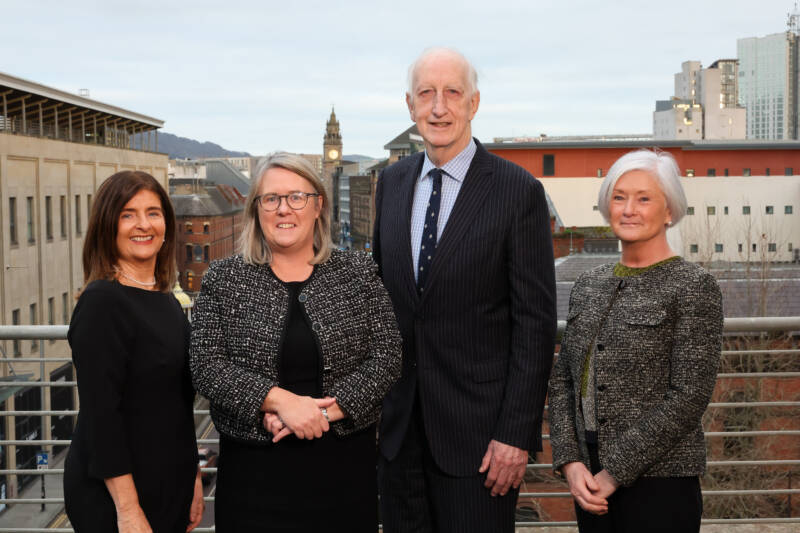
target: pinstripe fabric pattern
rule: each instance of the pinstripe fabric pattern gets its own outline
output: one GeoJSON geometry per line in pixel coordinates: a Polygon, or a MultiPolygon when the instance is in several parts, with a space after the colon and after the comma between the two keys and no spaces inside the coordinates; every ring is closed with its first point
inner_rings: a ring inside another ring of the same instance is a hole
{"type": "Polygon", "coordinates": [[[452,476],[474,476],[491,439],[529,450],[541,449],[541,418],[554,345],[555,323],[555,289],[549,215],[542,185],[523,169],[489,153],[476,141],[476,152],[439,242],[423,295],[418,295],[415,285],[409,227],[415,184],[423,166],[423,154],[412,155],[383,170],[377,185],[374,255],[391,298],[404,341],[403,373],[385,399],[381,427],[381,453],[390,460],[397,456],[411,416],[414,397],[418,392],[424,426],[433,459],[441,470],[452,476]]]}
{"type": "MultiPolygon", "coordinates": [[[[437,243],[440,239],[476,150],[476,146],[473,140],[461,153],[441,167],[443,173],[441,200],[437,226],[437,243]]],[[[415,279],[417,278],[419,261],[420,246],[423,234],[428,201],[432,190],[432,179],[429,172],[436,167],[425,153],[422,168],[416,183],[411,218],[411,239],[415,279]]]]}

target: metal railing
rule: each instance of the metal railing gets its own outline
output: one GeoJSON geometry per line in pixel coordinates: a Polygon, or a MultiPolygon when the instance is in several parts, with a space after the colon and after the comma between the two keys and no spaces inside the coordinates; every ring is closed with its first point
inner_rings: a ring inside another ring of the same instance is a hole
{"type": "MultiPolygon", "coordinates": [[[[759,318],[731,318],[725,320],[724,333],[800,332],[800,317],[763,317],[759,318]]],[[[7,388],[39,388],[44,392],[45,388],[76,387],[75,380],[44,381],[44,364],[72,362],[70,357],[19,357],[9,358],[2,354],[0,364],[15,365],[39,364],[40,368],[40,381],[0,381],[0,393],[7,388]]],[[[68,326],[0,326],[0,340],[65,340],[68,326]]],[[[754,466],[773,468],[800,466],[800,457],[788,459],[712,460],[707,463],[709,469],[754,466]]],[[[787,487],[770,489],[756,488],[745,489],[703,490],[704,497],[757,496],[785,496],[789,498],[800,493],[800,489],[787,487]]],[[[706,439],[738,437],[800,437],[800,429],[766,429],[735,431],[705,431],[706,439]]],[[[50,417],[77,416],[78,410],[73,409],[0,410],[0,417],[42,417],[42,428],[49,428],[50,417]]],[[[800,408],[800,401],[773,401],[711,402],[708,408],[725,409],[754,408],[800,408]]],[[[5,448],[34,446],[38,447],[69,446],[70,439],[41,438],[35,439],[0,439],[0,450],[5,448]]],[[[704,519],[703,524],[800,524],[800,517],[782,518],[766,518],[704,519]]],[[[784,379],[800,379],[800,372],[768,372],[720,373],[717,378],[757,379],[761,378],[784,379]]],[[[0,476],[50,476],[63,475],[63,468],[40,470],[21,468],[0,468],[0,476]]],[[[0,505],[33,504],[37,505],[50,504],[63,505],[63,498],[34,498],[0,497],[0,505]]],[[[724,351],[723,355],[747,354],[768,355],[787,354],[800,357],[800,349],[784,349],[724,351]]],[[[519,499],[571,498],[570,493],[565,489],[560,491],[532,492],[520,492],[519,499]]],[[[70,528],[40,528],[0,527],[0,533],[50,532],[54,531],[73,532],[70,528]]],[[[575,526],[576,522],[517,521],[517,526],[524,527],[555,526],[575,526]]],[[[552,464],[528,464],[528,472],[545,471],[552,469],[552,464]]],[[[219,439],[199,438],[198,445],[218,444],[219,439]]],[[[195,416],[209,416],[209,409],[195,409],[195,416]]],[[[197,533],[214,532],[213,528],[196,528],[197,533]]],[[[204,473],[216,473],[216,468],[203,468],[204,473]]],[[[559,337],[566,323],[559,321],[559,337]]],[[[214,497],[205,497],[206,502],[213,501],[214,497]]],[[[42,356],[44,343],[39,342],[42,356]]],[[[543,439],[549,439],[549,435],[543,435],[543,439]]]]}

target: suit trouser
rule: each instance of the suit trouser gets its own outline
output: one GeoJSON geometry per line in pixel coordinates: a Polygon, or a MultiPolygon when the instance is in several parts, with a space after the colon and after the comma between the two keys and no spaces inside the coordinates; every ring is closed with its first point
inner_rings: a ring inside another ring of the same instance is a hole
{"type": "MultiPolygon", "coordinates": [[[[632,486],[618,488],[609,499],[609,509],[606,515],[595,515],[585,511],[575,504],[576,512],[580,533],[699,533],[703,505],[699,479],[696,475],[692,477],[642,477],[636,480],[632,486]]],[[[594,475],[602,469],[596,444],[589,444],[591,471],[594,475]]]]}
{"type": "Polygon", "coordinates": [[[381,501],[380,507],[384,533],[470,533],[510,533],[514,531],[515,512],[518,490],[512,489],[504,496],[491,497],[490,490],[483,486],[487,475],[477,473],[473,476],[457,477],[446,474],[436,465],[429,448],[417,399],[415,403],[409,427],[397,456],[390,462],[380,453],[378,469],[381,501]]]}

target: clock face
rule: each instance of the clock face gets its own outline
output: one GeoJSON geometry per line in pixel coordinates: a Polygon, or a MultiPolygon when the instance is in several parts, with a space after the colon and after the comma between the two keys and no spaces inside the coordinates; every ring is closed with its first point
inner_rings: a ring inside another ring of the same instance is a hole
{"type": "Polygon", "coordinates": [[[330,151],[329,149],[328,155],[329,159],[334,160],[338,159],[339,155],[338,151],[335,149],[331,149],[330,151]]]}

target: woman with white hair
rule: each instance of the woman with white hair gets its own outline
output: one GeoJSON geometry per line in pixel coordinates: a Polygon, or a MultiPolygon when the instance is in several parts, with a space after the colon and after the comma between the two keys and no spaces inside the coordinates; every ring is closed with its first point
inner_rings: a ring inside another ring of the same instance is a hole
{"type": "Polygon", "coordinates": [[[300,156],[278,152],[260,162],[245,207],[239,254],[213,263],[206,274],[194,309],[190,359],[196,389],[210,400],[211,415],[220,436],[215,516],[217,532],[307,532],[328,531],[373,532],[377,531],[376,426],[382,399],[400,373],[401,343],[390,299],[377,274],[377,268],[368,254],[333,250],[330,241],[330,205],[325,188],[314,168],[300,156]]]}
{"type": "Polygon", "coordinates": [[[549,416],[554,469],[565,476],[575,501],[580,532],[661,532],[678,533],[699,531],[702,506],[699,478],[705,471],[706,457],[701,418],[713,391],[721,348],[723,315],[720,290],[714,278],[699,266],[685,261],[670,249],[666,235],[667,228],[678,223],[687,210],[677,164],[669,153],[640,150],[626,154],[613,164],[599,191],[598,207],[623,246],[620,262],[601,266],[579,275],[571,291],[566,329],[549,387],[549,416]]]}

